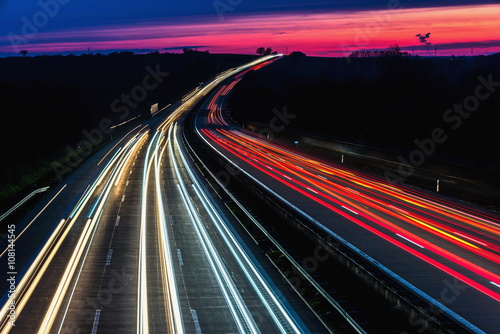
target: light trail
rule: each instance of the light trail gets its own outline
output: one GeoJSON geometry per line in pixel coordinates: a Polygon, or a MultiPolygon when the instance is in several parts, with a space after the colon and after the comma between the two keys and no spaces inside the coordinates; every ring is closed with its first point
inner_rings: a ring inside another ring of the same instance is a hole
{"type": "Polygon", "coordinates": [[[411,291],[418,295],[439,311],[447,314],[465,327],[476,333],[484,333],[483,331],[435,299],[429,296],[423,291],[411,284],[402,277],[396,274],[391,270],[376,260],[330,229],[301,209],[270,188],[244,169],[241,168],[229,158],[206,137],[202,133],[204,129],[200,130],[197,123],[195,121],[195,130],[199,137],[215,152],[227,161],[234,168],[240,170],[240,172],[248,177],[261,187],[275,196],[284,203],[294,210],[298,212],[311,222],[322,230],[333,236],[337,240],[348,247],[355,253],[366,259],[370,263],[377,267],[391,277],[411,291]]]}
{"type": "Polygon", "coordinates": [[[236,287],[230,276],[207,231],[196,209],[193,205],[176,161],[173,149],[172,137],[170,132],[169,145],[170,155],[178,181],[178,187],[184,204],[188,212],[203,250],[215,276],[240,333],[260,333],[260,332],[236,287]]]}
{"type": "MultiPolygon", "coordinates": [[[[169,306],[170,313],[167,316],[172,333],[177,333],[181,334],[185,332],[183,323],[178,291],[173,262],[167,227],[163,202],[163,197],[160,182],[161,182],[160,169],[163,154],[168,144],[167,142],[161,150],[161,141],[158,141],[154,157],[156,196],[158,223],[158,227],[160,239],[160,250],[159,248],[162,270],[162,275],[165,294],[165,306],[169,306]]],[[[162,132],[160,135],[162,139],[166,139],[162,132]]],[[[169,133],[173,127],[169,126],[169,133]]]]}
{"type": "MultiPolygon", "coordinates": [[[[20,316],[26,304],[32,295],[36,287],[42,278],[58,250],[73,226],[84,207],[84,203],[87,203],[95,191],[96,185],[87,189],[81,200],[76,206],[68,219],[62,219],[56,227],[38,254],[21,279],[16,289],[16,318],[20,316]]],[[[8,322],[6,322],[6,316],[11,299],[9,299],[0,312],[0,316],[2,320],[2,329],[1,333],[9,333],[13,326],[8,322]]],[[[95,185],[106,174],[104,170],[94,184],[95,185]]],[[[111,164],[107,164],[106,169],[111,168],[111,164]]],[[[116,154],[112,161],[115,161],[116,154]]]]}
{"type": "Polygon", "coordinates": [[[500,275],[476,263],[473,256],[489,260],[493,264],[500,264],[500,223],[492,216],[485,216],[451,202],[424,195],[414,190],[402,189],[385,183],[377,178],[358,172],[354,173],[297,152],[290,148],[266,141],[236,129],[226,121],[222,115],[222,106],[219,100],[230,92],[229,84],[214,95],[208,105],[206,124],[196,128],[198,135],[211,146],[216,145],[223,150],[214,149],[228,160],[232,160],[224,155],[229,152],[248,165],[278,181],[282,184],[327,208],[430,264],[457,278],[494,299],[500,302],[500,295],[481,282],[491,281],[493,285],[500,284],[500,275]],[[440,258],[450,261],[479,276],[473,278],[444,264],[440,258]],[[391,235],[396,235],[417,246],[433,253],[425,254],[394,239],[391,235]],[[439,238],[432,241],[428,240],[428,234],[439,238]],[[339,210],[339,207],[348,210],[351,214],[339,210]]]}
{"type": "Polygon", "coordinates": [[[149,305],[148,301],[147,266],[147,251],[146,247],[147,227],[147,195],[150,171],[154,161],[151,157],[154,155],[153,151],[160,132],[156,132],[150,142],[147,149],[144,168],[143,170],[141,204],[141,214],[139,244],[138,280],[137,293],[137,328],[136,333],[146,334],[149,333],[149,305]]]}
{"type": "MultiPolygon", "coordinates": [[[[189,166],[189,164],[181,149],[179,149],[179,155],[184,165],[193,184],[192,186],[201,202],[229,249],[252,286],[275,323],[282,333],[300,333],[301,331],[275,295],[271,290],[269,286],[234,236],[221,216],[203,190],[197,178],[189,166]]],[[[174,137],[178,148],[177,137],[174,137]]]]}
{"type": "MultiPolygon", "coordinates": [[[[83,266],[90,247],[93,236],[96,230],[105,204],[113,187],[114,181],[118,177],[121,166],[127,162],[126,156],[123,152],[127,151],[132,145],[130,145],[124,150],[119,150],[120,154],[115,156],[117,161],[111,160],[114,163],[108,165],[112,169],[102,192],[98,197],[96,202],[87,217],[87,222],[81,235],[75,247],[71,257],[55,292],[41,324],[37,333],[46,333],[50,331],[54,323],[67,292],[72,281],[75,273],[79,265],[83,266]],[[100,213],[93,216],[94,212],[100,213]]],[[[102,174],[102,178],[107,173],[102,174]]]]}
{"type": "MultiPolygon", "coordinates": [[[[128,152],[123,161],[118,164],[114,178],[117,182],[121,178],[122,172],[125,166],[130,164],[129,163],[132,153],[136,153],[137,149],[142,145],[142,141],[144,141],[147,136],[147,132],[140,136],[138,141],[131,141],[125,146],[128,152]]],[[[64,323],[75,291],[81,275],[92,241],[97,230],[97,228],[95,228],[90,239],[86,248],[82,263],[81,264],[68,301],[65,310],[64,310],[62,319],[57,333],[61,333],[64,327],[64,323]]],[[[99,221],[104,209],[101,210],[98,220],[99,221]]],[[[108,258],[112,252],[111,248],[108,252],[108,258]]],[[[111,184],[114,182],[110,182],[109,185],[110,191],[112,187],[111,184]]],[[[100,310],[97,309],[96,314],[97,316],[97,311],[99,311],[99,317],[100,315],[100,310]]],[[[95,330],[98,328],[95,326],[95,330]]]]}
{"type": "MultiPolygon", "coordinates": [[[[38,213],[27,225],[16,237],[13,241],[14,245],[18,240],[24,233],[32,224],[45,210],[59,195],[62,191],[66,188],[67,184],[65,184],[51,199],[38,213]]],[[[0,254],[0,258],[1,257],[6,253],[9,248],[8,245],[5,250],[0,254]]]]}
{"type": "MultiPolygon", "coordinates": [[[[133,132],[143,124],[140,124],[131,130],[125,135],[109,150],[108,151],[103,157],[97,164],[98,165],[100,165],[111,152],[126,138],[127,138],[127,136],[133,132]]],[[[143,128],[144,129],[146,126],[143,127],[143,128]]],[[[139,132],[141,132],[140,130],[139,132]]]]}
{"type": "MultiPolygon", "coordinates": [[[[293,183],[277,177],[277,175],[267,169],[264,165],[249,159],[224,143],[219,142],[223,147],[262,172],[274,178],[280,182],[301,193],[312,199],[316,202],[328,208],[336,213],[384,238],[386,240],[401,247],[401,243],[397,242],[391,237],[356,218],[352,217],[341,211],[330,203],[334,203],[342,207],[342,202],[322,192],[317,196],[305,191],[307,185],[294,178],[293,183]]],[[[404,235],[407,239],[417,240],[418,243],[425,245],[425,248],[432,250],[435,254],[450,260],[475,273],[488,279],[500,282],[499,276],[471,262],[459,257],[448,251],[431,243],[426,240],[406,231],[397,225],[392,223],[381,217],[374,218],[373,216],[360,211],[359,215],[368,220],[394,233],[404,235]]],[[[449,273],[453,272],[456,278],[460,279],[498,301],[500,301],[500,294],[490,290],[490,289],[471,280],[444,265],[440,265],[437,267],[449,273]]],[[[436,261],[429,261],[429,257],[412,251],[411,253],[431,264],[435,265],[436,261]]],[[[216,137],[207,131],[202,131],[213,140],[217,141],[216,137]]],[[[363,210],[358,205],[358,209],[363,210]]]]}
{"type": "MultiPolygon", "coordinates": [[[[388,206],[395,207],[374,197],[373,198],[366,196],[350,196],[343,191],[342,187],[333,182],[318,183],[314,179],[314,173],[302,171],[298,173],[291,171],[291,168],[286,167],[282,164],[275,164],[275,166],[286,168],[290,172],[300,178],[303,178],[302,174],[306,173],[310,177],[306,180],[311,183],[314,184],[328,192],[335,196],[334,192],[338,194],[341,193],[344,197],[354,199],[395,217],[411,224],[420,226],[434,234],[440,234],[440,236],[452,242],[457,243],[480,256],[487,258],[499,264],[500,257],[486,250],[478,248],[463,240],[461,240],[451,235],[451,234],[456,232],[444,224],[442,224],[437,221],[432,221],[418,214],[412,214],[410,217],[408,212],[403,210],[402,212],[408,215],[398,215],[386,208],[388,206]]],[[[273,157],[267,157],[269,163],[273,163],[273,157]]],[[[498,246],[492,245],[491,248],[495,250],[499,250],[498,246]]],[[[450,221],[446,220],[444,221],[448,223],[450,221]]],[[[439,217],[433,216],[435,218],[439,217]]],[[[473,239],[478,241],[478,239],[473,239]]]]}
{"type": "MultiPolygon", "coordinates": [[[[138,125],[122,137],[103,157],[97,164],[99,166],[108,159],[106,164],[95,179],[85,190],[70,211],[69,216],[58,223],[39,252],[27,267],[16,288],[16,319],[19,317],[55,258],[60,252],[63,244],[76,227],[81,228],[75,236],[76,243],[70,246],[72,251],[65,268],[38,328],[39,333],[50,332],[58,318],[63,317],[58,329],[63,328],[63,324],[94,236],[100,223],[100,219],[112,191],[119,183],[136,147],[148,138],[146,127],[151,125],[138,125]],[[125,143],[133,132],[137,133],[125,143]],[[66,307],[62,310],[64,302],[66,307]]],[[[251,70],[253,66],[265,62],[262,66],[280,56],[270,56],[261,58],[251,63],[226,71],[204,86],[192,91],[181,106],[172,112],[158,128],[158,131],[150,141],[143,174],[143,187],[141,197],[141,218],[138,272],[137,333],[149,333],[149,308],[147,294],[147,274],[146,237],[147,233],[146,214],[146,207],[148,183],[154,165],[156,200],[159,210],[157,218],[159,228],[160,248],[164,278],[164,286],[168,286],[170,306],[174,331],[178,333],[184,331],[180,309],[176,289],[175,277],[172,262],[168,260],[171,256],[169,248],[159,176],[160,161],[166,146],[161,134],[166,132],[173,122],[179,118],[224,80],[240,72],[251,70]]],[[[0,311],[1,322],[1,333],[8,333],[13,327],[8,322],[7,312],[12,298],[9,298],[0,311]]],[[[16,238],[21,236],[31,224],[62,191],[67,186],[64,186],[16,238]]],[[[227,93],[235,85],[227,86],[227,93]]],[[[251,324],[249,329],[254,330],[251,324]]]]}
{"type": "MultiPolygon", "coordinates": [[[[120,147],[90,187],[88,187],[71,212],[69,217],[60,221],[22,277],[16,289],[16,317],[20,316],[25,306],[35,290],[64,241],[82,212],[97,190],[99,185],[110,171],[110,178],[116,175],[116,171],[123,158],[120,147]]],[[[50,330],[77,266],[73,261],[78,261],[81,257],[97,224],[95,216],[93,219],[88,218],[83,230],[73,252],[67,267],[61,279],[40,327],[40,332],[46,332],[50,330]]],[[[9,305],[10,301],[9,299],[0,312],[0,316],[3,322],[1,333],[8,333],[13,328],[10,324],[5,322],[5,308],[9,305]]],[[[108,187],[101,194],[105,193],[109,194],[110,187],[108,187]]],[[[101,209],[105,201],[101,200],[101,209]]],[[[99,196],[101,199],[107,196],[99,196]]]]}
{"type": "MultiPolygon", "coordinates": [[[[450,235],[456,231],[445,225],[435,221],[430,224],[439,226],[439,229],[432,227],[428,224],[429,220],[418,215],[413,214],[413,217],[407,217],[405,221],[413,220],[412,224],[416,223],[427,226],[427,230],[433,229],[436,232],[449,239],[455,239],[464,245],[469,247],[469,249],[475,247],[462,240],[460,240],[450,235]]],[[[373,207],[377,206],[377,208],[393,216],[395,212],[391,212],[384,208],[387,206],[395,207],[387,203],[376,199],[376,197],[362,196],[356,196],[356,199],[361,199],[368,204],[373,207]]],[[[491,255],[483,250],[471,250],[479,255],[487,257],[490,259],[495,258],[494,262],[497,262],[499,258],[495,255],[491,255]]],[[[335,187],[337,192],[343,192],[342,188],[334,182],[327,182],[329,186],[335,187]]],[[[268,159],[269,163],[273,164],[277,157],[266,157],[263,159],[268,159]]],[[[256,149],[244,152],[245,156],[249,153],[255,155],[253,153],[256,149]]],[[[444,221],[457,226],[457,224],[452,222],[445,218],[444,221]]],[[[499,246],[491,245],[492,248],[496,250],[500,250],[499,246]]],[[[309,176],[313,176],[313,172],[306,172],[309,176]]],[[[419,213],[425,214],[423,210],[419,210],[419,213]]],[[[316,181],[308,181],[317,184],[319,184],[316,181]]],[[[279,165],[275,165],[283,167],[283,163],[279,165]]],[[[400,215],[399,218],[403,218],[405,217],[400,215]]],[[[434,218],[438,218],[437,216],[433,215],[434,218]]],[[[234,135],[228,134],[234,138],[234,135]]],[[[300,178],[300,174],[296,174],[300,178]]],[[[387,199],[387,195],[383,198],[387,199]]],[[[242,145],[239,150],[241,151],[242,145]]],[[[403,209],[402,212],[406,212],[403,209]]],[[[248,150],[246,147],[244,149],[248,150]]]]}
{"type": "Polygon", "coordinates": [[[57,238],[67,223],[65,219],[62,219],[56,227],[54,231],[49,238],[42,249],[33,261],[33,264],[28,269],[17,286],[15,295],[10,297],[6,303],[2,308],[0,312],[0,316],[2,320],[2,324],[1,333],[9,333],[13,328],[13,324],[7,321],[7,314],[9,311],[9,306],[13,303],[15,303],[16,309],[16,318],[18,318],[32,294],[35,288],[49,264],[53,256],[53,252],[45,261],[45,259],[50,250],[57,241],[57,238]]]}

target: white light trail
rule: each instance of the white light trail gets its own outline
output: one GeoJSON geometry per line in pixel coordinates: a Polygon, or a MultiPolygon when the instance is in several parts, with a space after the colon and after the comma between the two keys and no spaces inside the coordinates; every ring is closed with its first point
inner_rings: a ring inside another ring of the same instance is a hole
{"type": "MultiPolygon", "coordinates": [[[[181,149],[179,149],[179,154],[189,176],[193,183],[192,186],[206,211],[230,250],[232,254],[239,266],[263,304],[275,323],[282,333],[287,333],[291,331],[297,334],[301,332],[291,317],[280,302],[276,296],[234,236],[208,197],[202,189],[197,178],[191,168],[181,149]]],[[[174,135],[176,147],[179,147],[176,136],[174,135]]]]}
{"type": "Polygon", "coordinates": [[[179,182],[178,187],[181,197],[186,208],[204,252],[226,301],[240,333],[260,333],[253,319],[242,298],[234,284],[225,266],[201,220],[196,209],[189,198],[189,194],[185,185],[174,156],[171,132],[169,132],[169,142],[170,155],[172,158],[174,169],[179,182]]]}
{"type": "Polygon", "coordinates": [[[157,148],[155,151],[154,162],[155,170],[156,201],[158,206],[157,210],[160,241],[159,239],[161,264],[163,268],[162,273],[163,283],[166,289],[166,296],[165,307],[169,306],[170,310],[169,314],[170,316],[169,322],[174,333],[184,333],[184,327],[178,293],[174,267],[168,233],[161,186],[160,168],[163,154],[166,146],[159,152],[161,141],[164,138],[163,133],[160,133],[161,139],[157,141],[157,148]]]}

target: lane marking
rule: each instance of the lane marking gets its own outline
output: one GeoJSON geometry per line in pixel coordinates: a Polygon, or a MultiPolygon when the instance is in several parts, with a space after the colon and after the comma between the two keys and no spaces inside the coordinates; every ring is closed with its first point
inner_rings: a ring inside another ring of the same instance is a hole
{"type": "Polygon", "coordinates": [[[357,215],[358,215],[360,214],[355,211],[345,206],[340,206],[343,208],[357,215]]]}
{"type": "Polygon", "coordinates": [[[191,309],[191,313],[193,318],[194,323],[196,332],[196,334],[202,334],[201,328],[198,317],[197,313],[195,309],[191,309]]]}
{"type": "Polygon", "coordinates": [[[417,246],[421,248],[425,248],[425,247],[405,237],[399,234],[395,234],[398,236],[417,246]]]}
{"type": "Polygon", "coordinates": [[[182,256],[181,251],[180,249],[177,249],[177,254],[179,261],[179,265],[182,267],[184,264],[182,256]]]}
{"type": "Polygon", "coordinates": [[[317,191],[312,189],[312,188],[307,187],[306,189],[316,194],[318,194],[318,192],[317,191]]]}
{"type": "Polygon", "coordinates": [[[115,223],[115,227],[118,226],[119,226],[120,219],[120,215],[119,217],[118,215],[115,223]]]}
{"type": "Polygon", "coordinates": [[[92,333],[92,334],[96,334],[97,332],[98,325],[100,317],[101,310],[96,310],[96,311],[93,324],[92,333]]]}
{"type": "Polygon", "coordinates": [[[500,284],[496,283],[492,281],[490,281],[490,283],[500,288],[500,284]]]}
{"type": "Polygon", "coordinates": [[[111,265],[111,261],[113,253],[113,249],[109,249],[106,262],[106,267],[109,267],[111,265]]]}

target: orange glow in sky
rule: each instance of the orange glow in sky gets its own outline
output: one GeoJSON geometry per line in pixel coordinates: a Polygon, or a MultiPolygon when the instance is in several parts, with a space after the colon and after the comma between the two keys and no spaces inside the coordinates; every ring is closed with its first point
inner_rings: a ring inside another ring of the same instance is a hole
{"type": "MultiPolygon", "coordinates": [[[[500,5],[483,5],[478,6],[442,7],[410,9],[399,8],[369,11],[334,12],[317,14],[290,14],[247,16],[227,15],[224,21],[213,20],[208,22],[179,24],[149,23],[139,26],[117,25],[103,29],[95,28],[78,31],[70,31],[39,34],[44,42],[33,40],[32,44],[22,47],[31,53],[42,52],[65,52],[86,51],[89,47],[92,52],[103,50],[159,50],[160,52],[191,47],[216,53],[240,53],[253,54],[259,46],[270,47],[279,52],[299,50],[309,55],[324,56],[346,56],[352,51],[366,49],[383,49],[396,42],[403,50],[424,55],[436,52],[437,55],[464,54],[469,55],[473,46],[475,54],[500,52],[500,5]],[[431,32],[428,42],[432,43],[429,47],[420,43],[415,34],[431,32]]],[[[5,45],[0,51],[7,51],[5,45]]]]}

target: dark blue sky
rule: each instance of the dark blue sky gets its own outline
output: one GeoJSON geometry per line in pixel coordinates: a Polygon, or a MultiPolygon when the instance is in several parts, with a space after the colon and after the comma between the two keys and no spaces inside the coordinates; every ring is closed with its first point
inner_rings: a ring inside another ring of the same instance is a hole
{"type": "MultiPolygon", "coordinates": [[[[50,31],[79,27],[86,27],[112,25],[127,23],[133,24],[153,20],[165,20],[179,22],[200,20],[204,21],[219,20],[216,10],[217,4],[226,4],[234,10],[225,12],[232,15],[267,14],[290,12],[300,13],[311,12],[379,9],[386,9],[390,2],[397,3],[399,0],[360,0],[328,1],[268,0],[139,0],[18,0],[3,0],[0,4],[0,34],[5,35],[19,30],[23,23],[22,18],[32,19],[37,12],[43,9],[40,3],[47,4],[47,8],[56,8],[52,5],[57,2],[57,14],[52,17],[44,29],[50,31]]],[[[473,0],[453,0],[439,1],[417,0],[400,0],[401,6],[407,8],[451,6],[473,4],[499,3],[499,1],[473,0]]]]}
{"type": "MultiPolygon", "coordinates": [[[[371,10],[386,10],[392,4],[404,9],[486,4],[498,4],[500,1],[472,0],[439,1],[417,0],[351,0],[317,1],[309,2],[294,0],[149,0],[0,0],[0,56],[9,54],[8,48],[16,43],[21,47],[36,43],[40,45],[45,43],[49,44],[55,41],[54,34],[58,33],[58,43],[65,43],[85,41],[91,42],[109,40],[108,35],[90,36],[83,34],[79,35],[74,32],[96,29],[101,30],[128,27],[133,28],[157,25],[194,24],[219,24],[227,18],[242,18],[260,15],[269,15],[271,21],[273,16],[279,16],[284,14],[301,15],[319,13],[336,13],[371,10]],[[32,32],[35,25],[35,33],[32,32]]],[[[175,38],[176,31],[172,30],[171,34],[165,33],[171,38],[175,38]]],[[[202,41],[195,45],[204,45],[202,41]]]]}

